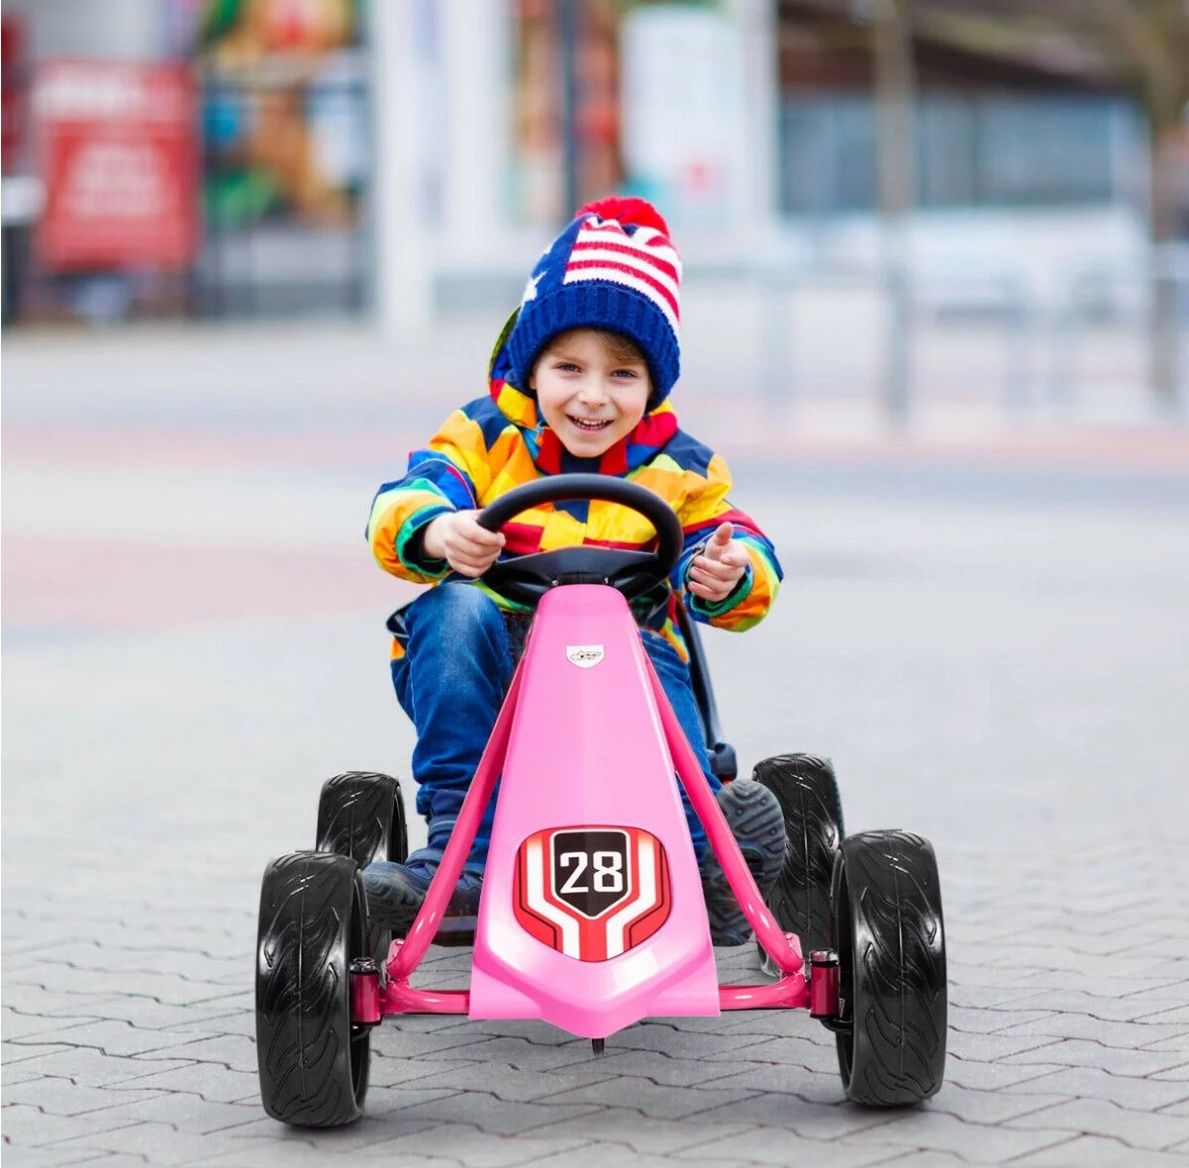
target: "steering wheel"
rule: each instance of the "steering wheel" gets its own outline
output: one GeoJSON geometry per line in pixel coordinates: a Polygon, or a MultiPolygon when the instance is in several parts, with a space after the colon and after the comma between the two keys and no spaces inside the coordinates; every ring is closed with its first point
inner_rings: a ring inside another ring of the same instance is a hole
{"type": "Polygon", "coordinates": [[[654,552],[579,546],[517,556],[495,562],[480,578],[510,600],[533,606],[548,589],[562,584],[593,583],[612,585],[631,600],[666,580],[681,554],[684,538],[680,521],[668,503],[653,491],[626,480],[598,474],[571,474],[546,477],[518,486],[490,503],[477,517],[477,523],[493,533],[522,512],[543,503],[573,500],[603,500],[626,506],[647,519],[657,531],[657,546],[654,552]]]}

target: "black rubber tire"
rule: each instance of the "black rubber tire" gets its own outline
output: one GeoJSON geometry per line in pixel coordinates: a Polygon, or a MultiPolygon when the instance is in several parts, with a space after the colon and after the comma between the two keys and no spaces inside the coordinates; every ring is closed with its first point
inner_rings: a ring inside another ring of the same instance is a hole
{"type": "Polygon", "coordinates": [[[407,825],[401,789],[397,779],[389,775],[367,772],[345,772],[326,781],[320,794],[316,834],[316,850],[350,856],[362,869],[374,860],[404,862],[408,854],[407,825]]]}
{"type": "Polygon", "coordinates": [[[260,902],[256,981],[257,1054],[262,1103],[267,1114],[287,1124],[304,1127],[332,1127],[351,1123],[360,1116],[368,1081],[370,1029],[351,1025],[350,961],[367,954],[365,897],[359,868],[351,858],[330,853],[298,852],[274,860],[265,869],[260,902]]]}
{"type": "Polygon", "coordinates": [[[831,887],[835,859],[844,836],[843,816],[837,783],[830,761],[810,755],[793,753],[767,758],[755,766],[752,777],[774,793],[783,812],[788,848],[782,869],[767,902],[782,929],[799,936],[804,954],[829,946],[831,887]]]}
{"type": "MultiPolygon", "coordinates": [[[[316,850],[350,856],[363,869],[374,860],[388,860],[403,863],[408,857],[407,821],[399,780],[386,774],[367,772],[346,772],[327,780],[320,793],[316,834],[316,850]]],[[[369,951],[378,964],[383,965],[388,957],[392,938],[391,930],[373,924],[369,929],[369,951]]]]}
{"type": "Polygon", "coordinates": [[[915,1104],[934,1095],[942,1085],[946,1050],[947,994],[944,928],[937,864],[931,844],[921,837],[899,830],[860,833],[844,839],[834,868],[832,948],[838,950],[840,971],[840,1020],[845,1028],[836,1035],[840,1072],[848,1099],[867,1106],[885,1107],[915,1104]]]}

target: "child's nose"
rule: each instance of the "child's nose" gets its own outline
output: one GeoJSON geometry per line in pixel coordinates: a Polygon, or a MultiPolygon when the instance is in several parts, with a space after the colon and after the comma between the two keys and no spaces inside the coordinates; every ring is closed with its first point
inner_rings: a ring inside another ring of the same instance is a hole
{"type": "Polygon", "coordinates": [[[583,380],[579,390],[579,399],[584,402],[599,404],[606,399],[607,394],[600,378],[592,376],[583,380]]]}

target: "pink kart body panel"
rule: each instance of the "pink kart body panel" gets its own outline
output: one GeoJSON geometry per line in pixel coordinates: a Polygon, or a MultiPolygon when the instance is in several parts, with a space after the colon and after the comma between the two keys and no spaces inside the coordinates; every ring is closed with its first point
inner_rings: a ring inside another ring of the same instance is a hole
{"type": "MultiPolygon", "coordinates": [[[[580,584],[551,589],[540,600],[528,642],[422,907],[406,937],[393,942],[379,996],[380,1013],[464,1013],[473,1018],[541,1019],[581,1037],[603,1038],[647,1016],[712,1016],[729,1009],[806,1007],[810,993],[797,936],[783,932],[764,903],[684,732],[641,645],[639,630],[622,595],[611,586],[580,584]],[[523,844],[544,831],[593,828],[643,833],[659,844],[668,866],[669,913],[658,928],[609,957],[589,961],[570,956],[530,934],[517,918],[516,863],[523,844]],[[718,986],[700,878],[675,775],[684,787],[755,937],[785,976],[763,986],[718,986]],[[488,801],[502,776],[475,933],[471,988],[467,991],[413,988],[408,982],[438,930],[488,801]]],[[[369,1020],[374,1006],[361,1003],[359,1021],[369,1020]]]]}
{"type": "Polygon", "coordinates": [[[582,1037],[604,1037],[649,1015],[718,1015],[719,991],[697,864],[654,693],[651,668],[626,601],[615,589],[599,585],[577,585],[552,590],[542,598],[523,659],[516,713],[513,717],[486,869],[475,939],[469,1013],[472,1018],[540,1018],[582,1037]],[[542,829],[606,824],[646,830],[661,843],[670,868],[672,904],[666,921],[650,939],[607,960],[578,960],[540,942],[521,927],[515,916],[514,862],[521,843],[542,829]]]}

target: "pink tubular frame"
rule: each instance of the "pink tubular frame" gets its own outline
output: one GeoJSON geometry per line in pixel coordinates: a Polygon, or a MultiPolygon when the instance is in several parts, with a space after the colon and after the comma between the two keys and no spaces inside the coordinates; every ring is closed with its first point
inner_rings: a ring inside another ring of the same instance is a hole
{"type": "MultiPolygon", "coordinates": [[[[650,661],[645,660],[666,741],[677,773],[729,883],[756,938],[783,973],[779,981],[761,985],[719,986],[720,1010],[808,1007],[810,992],[798,938],[782,931],[763,901],[704,774],[673,711],[650,661]]],[[[380,989],[381,1014],[468,1014],[470,991],[417,989],[408,984],[436,934],[504,764],[520,688],[521,670],[518,666],[424,902],[407,936],[394,942],[386,964],[387,981],[380,989]]]]}

